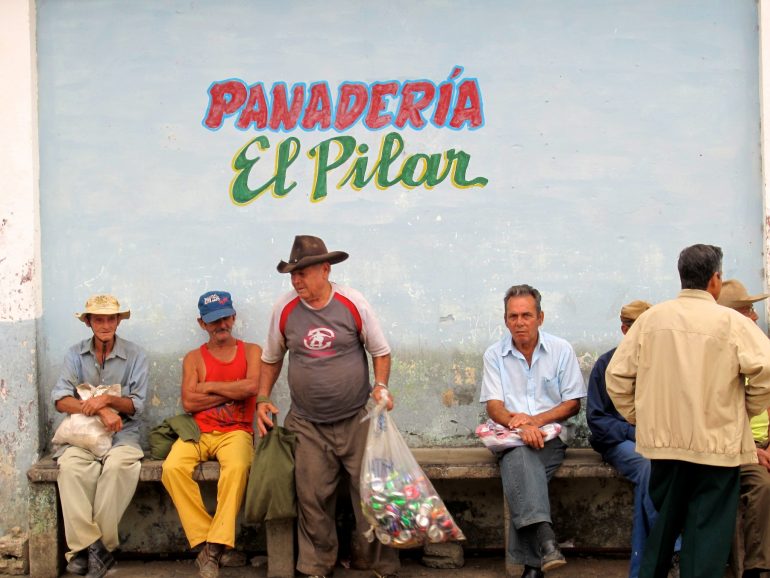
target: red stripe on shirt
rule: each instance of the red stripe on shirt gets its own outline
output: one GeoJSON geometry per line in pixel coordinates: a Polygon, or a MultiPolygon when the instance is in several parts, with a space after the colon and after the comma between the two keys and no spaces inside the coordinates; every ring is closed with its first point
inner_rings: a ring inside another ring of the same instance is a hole
{"type": "Polygon", "coordinates": [[[299,304],[300,300],[299,296],[290,301],[284,308],[281,313],[279,323],[279,329],[281,334],[285,337],[285,329],[288,318],[291,313],[295,307],[299,304]]]}
{"type": "Polygon", "coordinates": [[[351,313],[354,319],[357,329],[358,333],[360,334],[362,330],[362,321],[361,316],[356,306],[351,300],[335,291],[334,298],[342,303],[351,313]]]}

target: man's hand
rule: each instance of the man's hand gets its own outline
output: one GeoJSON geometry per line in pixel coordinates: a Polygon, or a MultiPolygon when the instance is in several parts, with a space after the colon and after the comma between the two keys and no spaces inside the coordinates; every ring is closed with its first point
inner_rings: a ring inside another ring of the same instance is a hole
{"type": "Polygon", "coordinates": [[[82,402],[81,406],[81,410],[84,415],[91,416],[98,414],[103,409],[107,408],[109,405],[108,395],[102,395],[100,396],[92,397],[82,402]]]}
{"type": "Polygon", "coordinates": [[[103,408],[98,412],[98,416],[108,431],[113,432],[118,432],[122,430],[123,423],[119,414],[108,408],[103,408]]]}
{"type": "Polygon", "coordinates": [[[770,451],[761,448],[757,448],[757,456],[759,460],[759,464],[764,467],[770,472],[770,451]]]}
{"type": "Polygon", "coordinates": [[[257,421],[258,435],[263,438],[274,425],[273,421],[271,418],[270,414],[278,414],[279,410],[275,405],[270,402],[257,402],[257,421]]]}
{"type": "Polygon", "coordinates": [[[387,402],[386,407],[388,411],[392,410],[394,406],[393,397],[388,388],[382,386],[376,385],[371,394],[377,404],[379,404],[383,397],[387,395],[387,402]]]}
{"type": "Polygon", "coordinates": [[[535,421],[533,417],[525,413],[512,413],[509,421],[507,425],[511,429],[519,428],[523,426],[528,425],[537,427],[537,423],[535,421]]]}
{"type": "Polygon", "coordinates": [[[518,427],[518,431],[519,435],[526,445],[537,450],[544,448],[546,434],[541,431],[537,426],[531,425],[523,425],[518,427]]]}

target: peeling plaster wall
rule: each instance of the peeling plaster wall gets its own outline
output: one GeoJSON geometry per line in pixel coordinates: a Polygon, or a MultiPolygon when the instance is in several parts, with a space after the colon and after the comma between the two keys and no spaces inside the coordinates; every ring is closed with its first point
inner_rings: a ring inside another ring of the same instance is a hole
{"type": "Polygon", "coordinates": [[[28,0],[11,0],[0,3],[0,124],[3,128],[0,140],[0,274],[0,505],[0,536],[15,525],[27,529],[27,491],[26,470],[38,458],[39,438],[37,348],[37,324],[41,309],[37,170],[37,136],[34,4],[28,0]]]}

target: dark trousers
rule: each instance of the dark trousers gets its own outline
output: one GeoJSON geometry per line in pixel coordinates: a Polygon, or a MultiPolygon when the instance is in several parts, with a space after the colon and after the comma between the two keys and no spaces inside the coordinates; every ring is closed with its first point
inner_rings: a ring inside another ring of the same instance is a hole
{"type": "Polygon", "coordinates": [[[642,560],[640,578],[666,578],[670,565],[677,535],[682,534],[682,546],[680,554],[680,566],[681,578],[722,578],[730,550],[735,524],[739,494],[740,468],[710,466],[675,460],[652,460],[649,494],[659,514],[647,540],[642,560]]]}

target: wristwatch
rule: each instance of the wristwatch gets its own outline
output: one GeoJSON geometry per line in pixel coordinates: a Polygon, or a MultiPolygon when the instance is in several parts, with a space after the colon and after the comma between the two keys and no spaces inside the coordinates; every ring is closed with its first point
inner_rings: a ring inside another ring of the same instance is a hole
{"type": "Polygon", "coordinates": [[[379,386],[380,387],[382,387],[386,389],[389,389],[388,385],[382,382],[378,382],[375,382],[374,386],[375,388],[379,386]]]}

